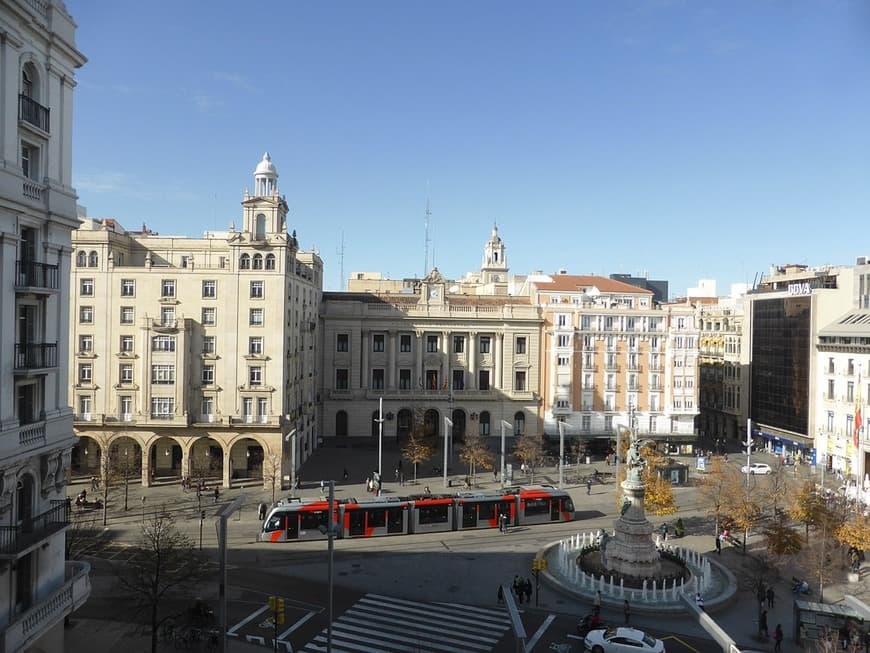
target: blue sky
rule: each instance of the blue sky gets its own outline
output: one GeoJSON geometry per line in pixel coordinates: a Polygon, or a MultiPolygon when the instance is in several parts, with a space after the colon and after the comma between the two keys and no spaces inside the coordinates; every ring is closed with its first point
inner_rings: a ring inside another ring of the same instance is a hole
{"type": "Polygon", "coordinates": [[[424,212],[427,195],[431,205],[429,257],[448,278],[479,268],[484,244],[497,221],[512,272],[632,273],[668,280],[675,295],[704,278],[716,279],[723,295],[731,282],[751,281],[772,263],[849,264],[870,252],[870,5],[862,0],[699,2],[664,0],[641,2],[384,1],[293,2],[66,0],[78,27],[78,47],[90,60],[79,72],[75,100],[74,183],[90,217],[116,217],[124,226],[192,236],[240,222],[240,200],[264,151],[271,152],[302,249],[316,248],[325,262],[325,289],[341,289],[339,247],[344,236],[344,271],[380,271],[395,279],[422,274],[424,266],[424,212]]]}

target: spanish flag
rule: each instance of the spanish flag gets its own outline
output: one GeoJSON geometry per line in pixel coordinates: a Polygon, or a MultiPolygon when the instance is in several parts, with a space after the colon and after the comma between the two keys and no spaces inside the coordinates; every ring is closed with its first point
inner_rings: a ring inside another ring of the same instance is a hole
{"type": "Polygon", "coordinates": [[[857,449],[859,445],[859,435],[862,425],[862,419],[861,406],[862,402],[861,395],[861,377],[859,372],[858,385],[856,397],[856,402],[853,427],[853,446],[857,449]]]}

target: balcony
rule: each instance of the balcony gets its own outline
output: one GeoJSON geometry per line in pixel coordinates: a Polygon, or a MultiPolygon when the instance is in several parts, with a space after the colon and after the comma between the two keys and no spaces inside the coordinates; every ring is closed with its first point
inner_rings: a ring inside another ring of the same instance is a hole
{"type": "Polygon", "coordinates": [[[40,515],[24,520],[20,525],[8,525],[0,526],[0,559],[16,559],[28,549],[68,526],[70,519],[70,504],[65,500],[52,500],[53,507],[40,515]]]}
{"type": "Polygon", "coordinates": [[[26,95],[19,93],[19,119],[36,127],[46,133],[50,133],[50,109],[45,107],[26,95]]]}
{"type": "Polygon", "coordinates": [[[30,371],[46,369],[52,369],[57,367],[57,343],[16,343],[14,355],[14,369],[30,371]]]}
{"type": "Polygon", "coordinates": [[[91,585],[89,576],[90,564],[83,562],[65,562],[65,583],[41,601],[19,615],[0,634],[0,651],[16,651],[25,650],[50,628],[83,605],[91,595],[91,585]]]}
{"type": "Polygon", "coordinates": [[[22,261],[20,260],[16,262],[16,270],[15,285],[17,289],[26,288],[48,290],[58,290],[58,266],[29,261],[22,261]]]}
{"type": "Polygon", "coordinates": [[[159,319],[149,318],[147,321],[147,327],[158,332],[174,332],[178,330],[178,318],[167,318],[159,319]]]}
{"type": "Polygon", "coordinates": [[[30,423],[19,426],[19,446],[24,447],[29,447],[32,445],[43,445],[45,442],[45,420],[40,422],[30,423]]]}

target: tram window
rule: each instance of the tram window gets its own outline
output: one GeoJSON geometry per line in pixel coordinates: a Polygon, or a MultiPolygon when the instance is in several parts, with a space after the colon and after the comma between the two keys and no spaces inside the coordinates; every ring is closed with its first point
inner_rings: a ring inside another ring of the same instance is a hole
{"type": "Polygon", "coordinates": [[[533,515],[548,514],[550,510],[550,498],[542,498],[540,499],[529,499],[525,501],[525,515],[529,516],[533,515]]]}
{"type": "Polygon", "coordinates": [[[438,505],[434,506],[420,507],[419,520],[419,524],[427,524],[446,523],[448,520],[448,505],[438,505]]]}
{"type": "Polygon", "coordinates": [[[400,533],[404,530],[403,517],[403,509],[397,508],[387,509],[388,533],[400,533]]]}
{"type": "Polygon", "coordinates": [[[463,527],[473,527],[477,525],[477,508],[476,504],[466,503],[462,505],[462,523],[463,527]]]}
{"type": "Polygon", "coordinates": [[[284,516],[283,514],[279,514],[271,517],[264,526],[264,530],[265,532],[280,530],[282,526],[284,516]]]}
{"type": "Polygon", "coordinates": [[[567,512],[574,513],[574,507],[572,499],[568,497],[564,497],[562,500],[562,510],[567,512]]]}
{"type": "Polygon", "coordinates": [[[326,526],[327,518],[326,520],[327,511],[314,511],[312,512],[304,512],[301,514],[300,527],[303,530],[316,530],[320,526],[326,526]]]}
{"type": "Polygon", "coordinates": [[[386,527],[386,511],[383,509],[377,509],[375,510],[367,511],[368,521],[367,523],[368,527],[386,527]]]}

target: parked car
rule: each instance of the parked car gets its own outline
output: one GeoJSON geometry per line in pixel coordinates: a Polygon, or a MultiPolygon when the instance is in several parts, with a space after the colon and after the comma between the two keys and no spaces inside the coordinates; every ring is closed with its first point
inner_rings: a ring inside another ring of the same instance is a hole
{"type": "Polygon", "coordinates": [[[741,472],[743,473],[758,474],[771,474],[772,470],[769,464],[763,463],[751,463],[748,467],[745,465],[741,468],[741,472]]]}
{"type": "Polygon", "coordinates": [[[655,653],[665,653],[664,643],[660,640],[647,635],[644,631],[628,627],[621,627],[589,631],[584,640],[585,649],[594,653],[622,653],[630,651],[634,653],[650,652],[655,653]]]}

